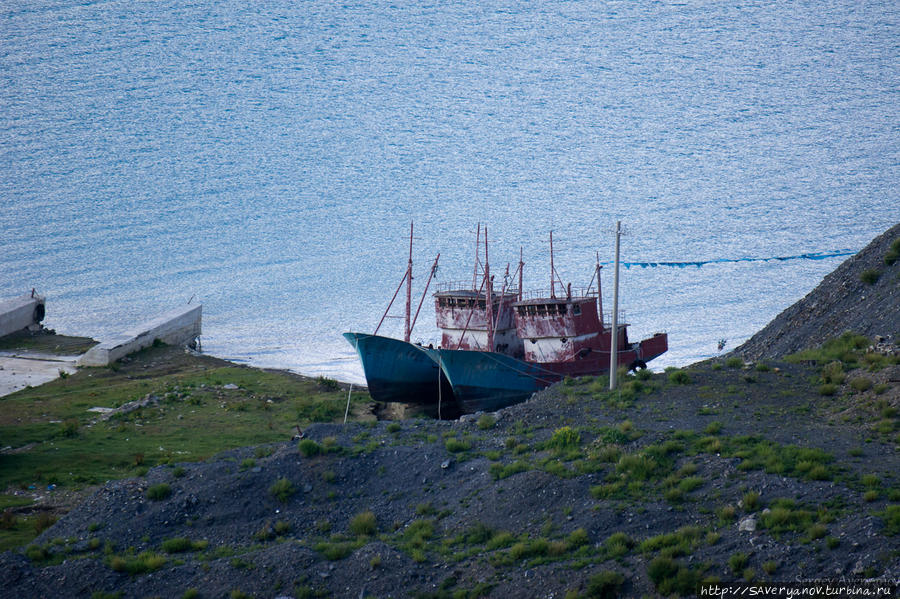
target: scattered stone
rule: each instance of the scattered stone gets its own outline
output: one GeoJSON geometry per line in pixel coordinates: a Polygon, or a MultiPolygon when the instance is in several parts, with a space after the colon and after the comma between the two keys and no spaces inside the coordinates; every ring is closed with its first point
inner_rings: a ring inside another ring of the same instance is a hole
{"type": "Polygon", "coordinates": [[[755,532],[757,524],[756,517],[752,515],[748,515],[741,519],[738,525],[738,530],[742,532],[755,532]]]}

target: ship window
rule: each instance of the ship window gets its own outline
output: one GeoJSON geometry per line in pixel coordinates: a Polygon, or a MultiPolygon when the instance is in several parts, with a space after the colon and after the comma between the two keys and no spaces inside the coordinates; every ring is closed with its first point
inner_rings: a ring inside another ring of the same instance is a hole
{"type": "Polygon", "coordinates": [[[526,308],[528,309],[528,314],[532,316],[534,316],[536,313],[536,307],[532,305],[530,305],[526,308]]]}
{"type": "Polygon", "coordinates": [[[539,305],[537,308],[537,314],[540,316],[545,316],[547,313],[547,306],[545,305],[539,305]]]}
{"type": "Polygon", "coordinates": [[[580,305],[576,304],[574,305],[573,306],[573,314],[576,315],[580,315],[581,313],[581,309],[580,305]]]}
{"type": "Polygon", "coordinates": [[[484,310],[486,306],[485,300],[480,300],[479,299],[478,304],[479,309],[484,310]]]}
{"type": "Polygon", "coordinates": [[[563,315],[567,314],[567,305],[563,304],[559,304],[561,305],[558,305],[559,314],[563,315]]]}
{"type": "Polygon", "coordinates": [[[443,308],[444,307],[446,307],[446,302],[445,298],[439,298],[438,303],[439,306],[443,308]]]}

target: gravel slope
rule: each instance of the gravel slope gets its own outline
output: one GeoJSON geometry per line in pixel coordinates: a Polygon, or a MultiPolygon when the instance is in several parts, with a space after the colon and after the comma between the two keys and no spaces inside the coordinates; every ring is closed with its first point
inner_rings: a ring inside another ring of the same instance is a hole
{"type": "Polygon", "coordinates": [[[900,238],[900,223],[875,239],[861,251],[847,260],[831,273],[809,294],[785,310],[764,328],[731,353],[751,359],[776,358],[820,345],[829,339],[850,331],[870,337],[882,336],[900,343],[900,259],[890,266],[883,261],[893,243],[900,238]],[[864,283],[860,277],[866,270],[877,270],[882,274],[874,284],[864,283]]]}

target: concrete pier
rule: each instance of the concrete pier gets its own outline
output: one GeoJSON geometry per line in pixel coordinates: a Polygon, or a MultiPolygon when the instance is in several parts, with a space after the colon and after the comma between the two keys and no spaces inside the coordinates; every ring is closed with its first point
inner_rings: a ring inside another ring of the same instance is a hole
{"type": "Polygon", "coordinates": [[[45,312],[44,297],[34,294],[27,294],[22,296],[5,300],[0,300],[0,337],[34,326],[39,326],[40,321],[44,318],[45,312]]]}
{"type": "Polygon", "coordinates": [[[171,310],[150,321],[96,345],[78,359],[77,366],[106,366],[125,356],[150,346],[156,339],[171,345],[188,345],[201,335],[202,304],[184,306],[171,310]]]}

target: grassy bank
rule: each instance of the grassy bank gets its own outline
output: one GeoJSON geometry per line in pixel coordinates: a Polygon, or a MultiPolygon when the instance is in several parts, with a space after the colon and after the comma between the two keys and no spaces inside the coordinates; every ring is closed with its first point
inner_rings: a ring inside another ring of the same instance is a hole
{"type": "MultiPolygon", "coordinates": [[[[58,492],[102,483],[107,480],[143,475],[149,467],[159,464],[202,460],[226,449],[286,440],[311,422],[342,421],[348,393],[330,379],[311,379],[280,371],[269,371],[241,366],[206,356],[189,354],[178,348],[152,347],[108,368],[85,368],[75,374],[35,388],[29,388],[0,399],[0,470],[0,489],[52,496],[58,492]],[[107,419],[90,408],[120,408],[134,402],[147,404],[143,407],[112,414],[107,419]]],[[[18,516],[17,525],[0,529],[0,549],[26,542],[37,533],[28,523],[29,516],[18,516]]],[[[370,398],[365,392],[352,395],[351,418],[362,418],[370,398]]],[[[11,508],[22,513],[23,496],[0,496],[0,509],[11,508]]]]}

